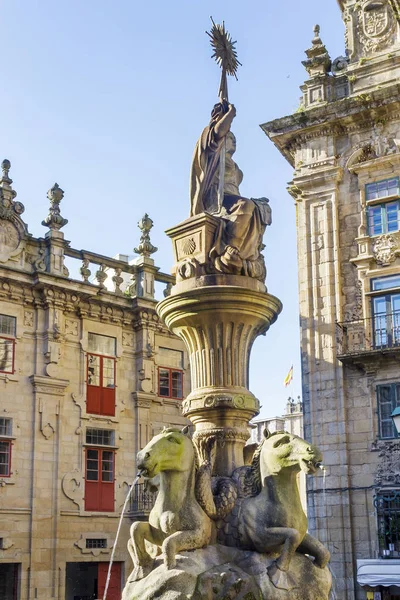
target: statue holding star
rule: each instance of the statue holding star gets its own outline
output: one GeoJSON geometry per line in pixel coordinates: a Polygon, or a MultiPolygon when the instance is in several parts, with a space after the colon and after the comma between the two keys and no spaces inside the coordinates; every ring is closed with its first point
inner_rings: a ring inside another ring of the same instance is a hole
{"type": "Polygon", "coordinates": [[[271,210],[267,199],[244,198],[240,193],[239,187],[243,178],[243,173],[232,158],[236,148],[236,139],[230,128],[236,115],[236,108],[229,102],[227,76],[237,77],[237,69],[241,64],[238,60],[235,45],[224,24],[220,25],[212,21],[212,29],[208,33],[214,53],[213,57],[221,68],[221,77],[218,94],[219,100],[213,107],[209,124],[203,130],[197,142],[192,163],[190,183],[191,217],[205,212],[219,218],[220,222],[210,254],[210,258],[217,272],[249,276],[264,281],[266,276],[264,260],[261,254],[263,236],[266,226],[271,224],[271,210]]]}

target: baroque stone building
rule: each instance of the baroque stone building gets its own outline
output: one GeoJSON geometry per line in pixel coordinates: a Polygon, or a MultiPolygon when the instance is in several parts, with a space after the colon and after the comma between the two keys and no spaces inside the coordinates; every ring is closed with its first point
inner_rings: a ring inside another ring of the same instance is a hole
{"type": "Polygon", "coordinates": [[[288,190],[295,200],[297,219],[299,281],[305,436],[321,448],[327,468],[326,489],[316,477],[308,479],[308,512],[311,532],[330,548],[332,555],[331,565],[336,581],[336,594],[341,600],[370,597],[386,599],[400,597],[400,440],[389,415],[400,402],[400,97],[400,36],[398,0],[338,0],[345,27],[346,54],[332,61],[321,39],[318,25],[304,63],[309,76],[303,85],[301,105],[295,114],[265,124],[261,127],[294,168],[294,176],[288,190]]]}
{"type": "MultiPolygon", "coordinates": [[[[182,426],[187,423],[180,413],[182,400],[190,388],[187,357],[182,343],[166,329],[156,314],[154,293],[155,281],[165,285],[167,294],[173,282],[172,276],[159,272],[150,256],[155,250],[148,235],[153,222],[146,215],[139,223],[142,234],[135,261],[129,263],[126,256],[115,259],[71,247],[60,230],[67,222],[60,214],[60,202],[64,194],[57,184],[49,191],[50,211],[42,224],[49,229],[44,238],[33,238],[21,217],[25,207],[16,200],[9,173],[10,163],[4,160],[0,185],[0,599],[5,600],[49,599],[84,600],[102,597],[110,558],[122,505],[136,473],[135,459],[137,451],[165,426],[182,426]],[[67,259],[78,275],[75,279],[70,277],[66,265],[67,259]]],[[[126,518],[117,548],[108,596],[109,600],[121,599],[121,583],[132,568],[126,548],[130,520],[126,518]]],[[[151,501],[140,483],[134,490],[127,515],[136,519],[147,516],[151,501]]]]}

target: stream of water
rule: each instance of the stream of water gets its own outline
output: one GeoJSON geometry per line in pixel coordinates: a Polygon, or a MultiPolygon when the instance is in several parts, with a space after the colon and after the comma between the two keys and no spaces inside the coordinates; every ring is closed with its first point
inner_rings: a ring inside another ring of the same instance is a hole
{"type": "Polygon", "coordinates": [[[105,587],[103,596],[103,600],[107,600],[107,594],[111,576],[111,571],[113,563],[116,548],[124,515],[126,508],[135,485],[139,479],[141,475],[140,471],[133,481],[131,486],[128,492],[122,509],[120,518],[113,547],[109,565],[105,587]]]}

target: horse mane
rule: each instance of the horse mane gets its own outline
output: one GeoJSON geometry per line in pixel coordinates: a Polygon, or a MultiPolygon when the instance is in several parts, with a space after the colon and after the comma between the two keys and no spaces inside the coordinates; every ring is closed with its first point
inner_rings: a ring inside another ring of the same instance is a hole
{"type": "Polygon", "coordinates": [[[271,433],[266,429],[267,435],[260,443],[254,452],[250,468],[246,475],[246,487],[251,487],[251,496],[256,496],[261,492],[262,486],[261,476],[260,461],[261,454],[265,441],[278,434],[286,434],[287,432],[283,430],[276,431],[271,433]]]}
{"type": "Polygon", "coordinates": [[[193,442],[192,438],[182,433],[182,430],[178,428],[174,427],[164,427],[161,433],[180,433],[186,437],[191,443],[193,447],[194,453],[195,471],[197,471],[199,467],[199,459],[197,449],[194,443],[193,442]]]}

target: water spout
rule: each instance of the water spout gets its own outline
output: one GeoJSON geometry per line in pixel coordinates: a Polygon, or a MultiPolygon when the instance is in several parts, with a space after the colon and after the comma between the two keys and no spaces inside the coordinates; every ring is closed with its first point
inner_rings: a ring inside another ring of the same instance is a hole
{"type": "Polygon", "coordinates": [[[123,519],[126,508],[134,487],[141,476],[143,472],[139,471],[136,476],[132,483],[128,492],[122,509],[121,514],[113,547],[110,560],[104,592],[102,600],[107,600],[107,594],[111,576],[111,571],[115,552],[123,519]]]}

